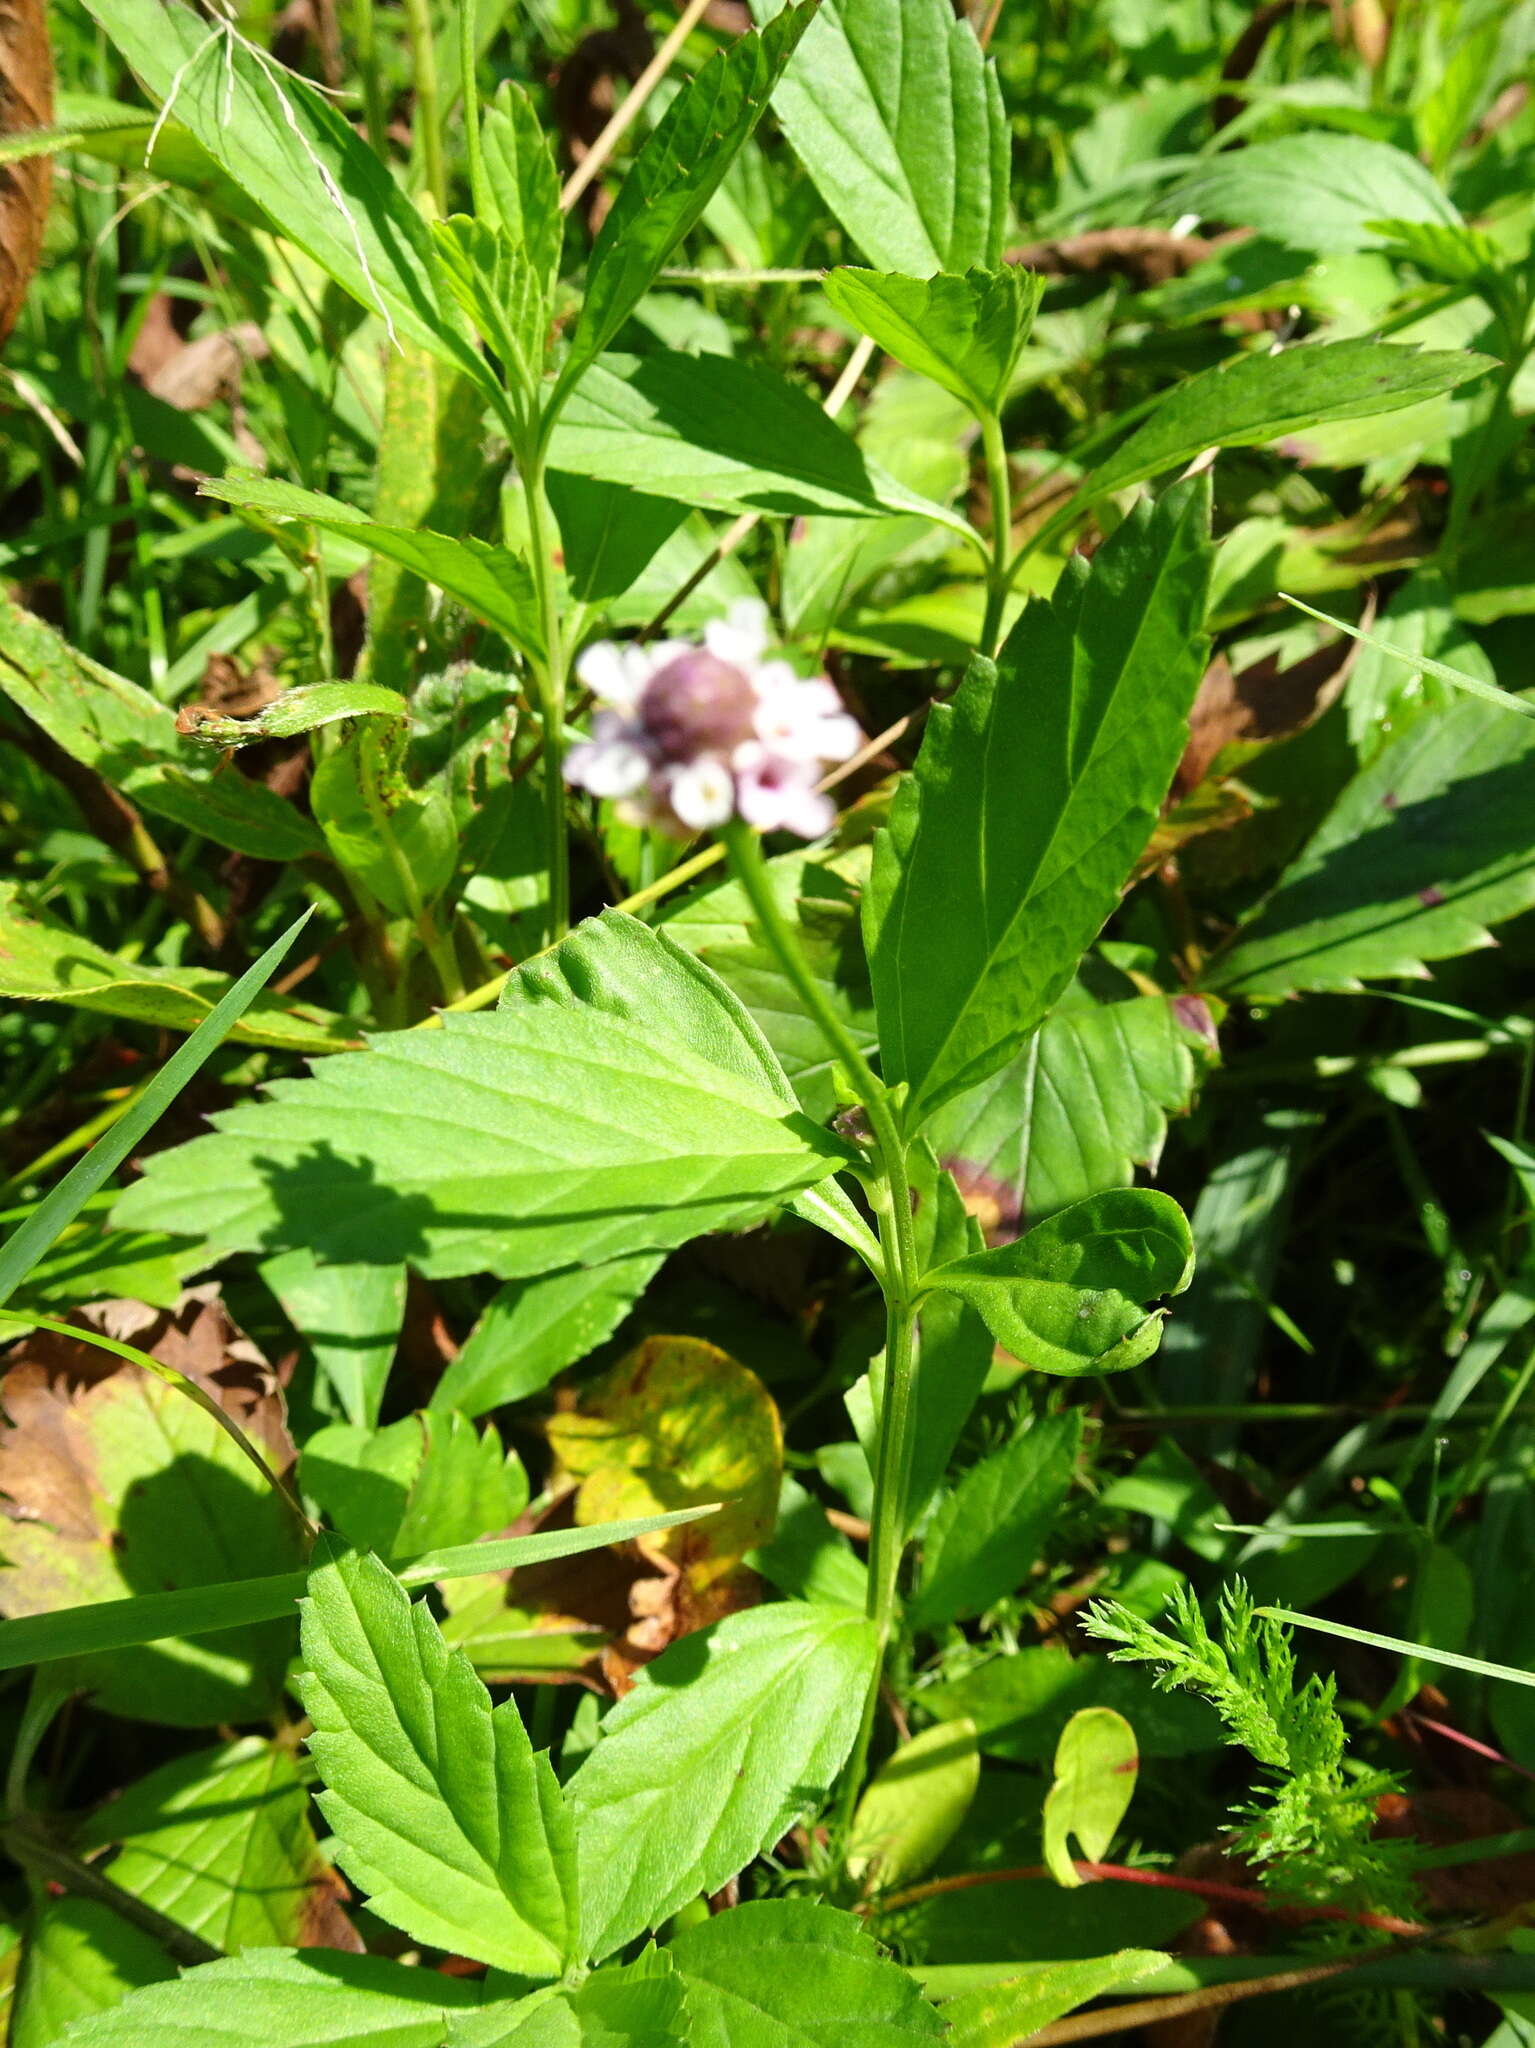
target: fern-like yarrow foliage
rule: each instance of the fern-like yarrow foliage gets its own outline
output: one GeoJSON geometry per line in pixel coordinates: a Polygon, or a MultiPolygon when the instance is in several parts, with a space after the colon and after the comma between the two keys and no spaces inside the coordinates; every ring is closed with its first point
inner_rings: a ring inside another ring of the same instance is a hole
{"type": "Polygon", "coordinates": [[[1096,1603],[1084,1617],[1088,1633],[1113,1644],[1112,1659],[1158,1666],[1154,1683],[1161,1690],[1185,1689],[1206,1697],[1220,1715],[1231,1743],[1247,1748],[1261,1769],[1263,1786],[1257,1796],[1233,1809],[1241,1824],[1233,1847],[1254,1864],[1277,1895],[1300,1902],[1350,1905],[1377,1913],[1406,1914],[1414,1910],[1409,1844],[1377,1839],[1373,1831],[1377,1801],[1396,1786],[1390,1774],[1352,1762],[1346,1754],[1346,1730],[1337,1708],[1335,1679],[1314,1674],[1299,1684],[1289,1630],[1256,1610],[1246,1584],[1237,1579],[1222,1590],[1218,1603],[1219,1636],[1214,1635],[1188,1586],[1177,1588],[1160,1627],[1115,1603],[1096,1603]]]}

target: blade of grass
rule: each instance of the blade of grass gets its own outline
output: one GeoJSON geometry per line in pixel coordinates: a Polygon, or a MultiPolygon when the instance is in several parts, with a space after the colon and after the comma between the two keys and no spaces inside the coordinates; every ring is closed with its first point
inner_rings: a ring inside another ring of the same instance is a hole
{"type": "Polygon", "coordinates": [[[1535,704],[1480,678],[1420,653],[1401,648],[1370,632],[1316,609],[1290,594],[1281,591],[1277,594],[1289,605],[1361,643],[1397,660],[1414,671],[1429,674],[1467,693],[1528,718],[1535,718],[1535,704]]]}
{"type": "MultiPolygon", "coordinates": [[[[133,1647],[165,1638],[210,1635],[223,1629],[285,1618],[305,1592],[308,1574],[298,1571],[243,1581],[183,1589],[55,1610],[0,1623],[0,1672],[59,1659],[133,1647]]],[[[546,1532],[431,1551],[392,1567],[407,1587],[552,1561],[690,1522],[718,1510],[710,1504],[661,1515],[584,1528],[546,1532]]]]}
{"type": "Polygon", "coordinates": [[[1278,1620],[1286,1625],[1308,1629],[1367,1646],[1407,1656],[1429,1663],[1464,1671],[1474,1675],[1535,1687],[1535,1673],[1455,1653],[1318,1618],[1280,1607],[1263,1607],[1255,1610],[1260,1615],[1278,1620]]]}

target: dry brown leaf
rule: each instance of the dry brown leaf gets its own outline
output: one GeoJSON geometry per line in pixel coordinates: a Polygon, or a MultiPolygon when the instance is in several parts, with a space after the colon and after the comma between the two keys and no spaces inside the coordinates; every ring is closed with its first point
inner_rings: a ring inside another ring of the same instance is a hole
{"type": "Polygon", "coordinates": [[[149,393],[183,412],[202,411],[218,400],[233,398],[238,392],[244,364],[265,360],[270,351],[264,334],[254,322],[245,322],[201,336],[166,354],[145,377],[145,388],[149,393]]]}
{"type": "MultiPolygon", "coordinates": [[[[1186,799],[1212,775],[1230,774],[1263,745],[1295,736],[1317,720],[1339,696],[1358,654],[1358,641],[1342,636],[1283,669],[1273,653],[1235,673],[1224,655],[1217,654],[1207,669],[1189,716],[1189,740],[1173,782],[1174,796],[1186,799]]],[[[1374,599],[1367,601],[1361,627],[1368,631],[1374,619],[1374,599]]]]}
{"type": "MultiPolygon", "coordinates": [[[[0,135],[11,135],[50,124],[53,111],[53,72],[45,0],[0,0],[0,135]]],[[[0,345],[10,335],[40,257],[52,183],[51,156],[42,155],[0,168],[0,345]]]]}
{"type": "MultiPolygon", "coordinates": [[[[291,1516],[223,1430],[178,1389],[82,1340],[40,1331],[26,1336],[9,1352],[0,1397],[8,1422],[0,1438],[0,1505],[8,1519],[0,1577],[0,1612],[9,1617],[146,1593],[290,1571],[302,1563],[301,1541],[291,1516]]],[[[290,1644],[290,1625],[277,1623],[192,1641],[170,1641],[79,1663],[81,1678],[108,1711],[185,1727],[238,1719],[269,1709],[278,1694],[290,1644]]],[[[70,1320],[151,1353],[201,1386],[240,1426],[278,1473],[292,1466],[294,1453],[275,1376],[258,1350],[234,1327],[212,1287],[188,1291],[172,1312],[116,1300],[78,1311],[70,1320]]]]}

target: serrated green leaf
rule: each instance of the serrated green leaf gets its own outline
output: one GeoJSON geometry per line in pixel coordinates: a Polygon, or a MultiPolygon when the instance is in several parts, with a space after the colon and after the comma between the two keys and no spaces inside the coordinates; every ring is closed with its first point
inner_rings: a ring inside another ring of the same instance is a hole
{"type": "Polygon", "coordinates": [[[998,271],[972,269],[961,275],[941,274],[925,279],[846,268],[830,270],[822,284],[828,299],[893,358],[937,382],[980,416],[998,414],[1043,295],[1043,279],[1010,265],[998,271]]]}
{"type": "Polygon", "coordinates": [[[1180,1021],[1191,999],[1152,995],[1100,1003],[1077,987],[1058,1004],[1016,1056],[987,1081],[944,1104],[928,1127],[929,1141],[976,1199],[993,1201],[998,1229],[1040,1219],[1086,1196],[1131,1183],[1135,1166],[1150,1165],[1160,1154],[1170,1113],[1189,1108],[1209,1046],[1204,1037],[1180,1021]],[[977,1181],[983,1173],[995,1186],[977,1181]]]}
{"type": "Polygon", "coordinates": [[[718,355],[693,356],[665,349],[642,356],[607,355],[591,367],[563,411],[551,437],[549,463],[557,471],[629,486],[648,495],[717,511],[757,511],[787,515],[814,512],[861,518],[884,512],[916,512],[943,525],[967,531],[960,516],[910,491],[866,460],[855,442],[807,394],[767,366],[718,355]]]}
{"type": "Polygon", "coordinates": [[[885,1079],[909,1085],[912,1128],[945,1102],[984,1081],[1013,1055],[1056,1001],[1106,918],[1152,829],[1186,737],[1185,719],[1203,670],[1202,626],[1209,569],[1208,483],[1197,478],[1134,510],[1089,565],[1073,557],[1052,600],[1030,604],[993,663],[977,661],[953,702],[933,711],[914,772],[899,789],[888,826],[876,841],[872,879],[863,904],[885,1079]]]}
{"type": "MultiPolygon", "coordinates": [[[[921,1578],[909,1612],[913,1626],[928,1629],[975,1616],[1022,1585],[1037,1560],[1070,1489],[1081,1444],[1082,1412],[1073,1409],[1038,1421],[1023,1434],[970,1467],[938,1505],[924,1539],[921,1578]]],[[[994,1254],[974,1254],[957,1263],[972,1266],[994,1254]]]]}
{"type": "Polygon", "coordinates": [[[1082,1881],[1075,1869],[1070,1840],[1074,1837],[1086,1862],[1102,1861],[1133,1797],[1140,1760],[1134,1732],[1125,1717],[1106,1707],[1091,1707],[1075,1713],[1064,1728],[1055,1753],[1052,1783],[1043,1808],[1043,1845],[1046,1863],[1058,1883],[1073,1889],[1082,1881]]]}
{"type": "Polygon", "coordinates": [[[855,1880],[872,1874],[881,1890],[892,1890],[913,1880],[935,1862],[965,1819],[980,1781],[980,1764],[974,1725],[960,1718],[934,1725],[901,1744],[875,1774],[858,1802],[849,1835],[847,1870],[855,1880]]]}
{"type": "MultiPolygon", "coordinates": [[[[192,965],[166,969],[120,958],[44,914],[28,909],[12,884],[0,882],[0,996],[19,1001],[54,1001],[76,1008],[190,1033],[209,1016],[233,986],[230,975],[192,965]]],[[[353,1023],[307,1003],[264,993],[256,994],[230,1029],[231,1039],[297,1053],[320,1054],[356,1047],[360,1041],[353,1023]]]]}
{"type": "MultiPolygon", "coordinates": [[[[789,983],[776,953],[763,939],[739,882],[728,880],[690,895],[665,921],[666,933],[719,976],[746,1006],[772,1046],[807,1113],[819,1122],[829,1119],[837,1106],[831,1079],[833,1060],[823,1033],[789,983]]],[[[857,918],[858,897],[869,873],[867,848],[842,853],[796,851],[770,860],[765,866],[781,911],[796,925],[800,947],[827,999],[866,1054],[876,1050],[872,1000],[857,918]]]]}
{"type": "Polygon", "coordinates": [[[1077,499],[1099,498],[1185,464],[1207,448],[1261,444],[1332,421],[1363,419],[1409,407],[1457,387],[1495,367],[1492,358],[1469,351],[1418,351],[1405,346],[1362,340],[1305,343],[1281,351],[1248,355],[1197,373],[1169,394],[1148,419],[1081,485],[1077,499]]]}
{"type": "Polygon", "coordinates": [[[282,482],[252,475],[205,479],[203,494],[278,520],[300,519],[325,531],[341,533],[433,583],[483,618],[514,646],[537,656],[541,647],[532,574],[525,562],[508,550],[469,535],[461,540],[427,530],[380,525],[338,499],[282,482]]]}
{"type": "Polygon", "coordinates": [[[229,1952],[265,1946],[338,1947],[357,1942],[337,1901],[335,1875],[320,1851],[311,1827],[309,1794],[290,1749],[251,1735],[162,1765],[101,1808],[74,1838],[76,1852],[89,1854],[117,1846],[110,1866],[112,1881],[216,1948],[229,1952]]]}
{"type": "Polygon", "coordinates": [[[565,223],[559,205],[560,183],[552,151],[527,92],[513,80],[503,79],[481,120],[481,141],[485,206],[475,194],[476,211],[495,221],[526,252],[536,275],[547,291],[557,277],[565,223]]]}
{"type": "Polygon", "coordinates": [[[90,0],[93,16],[155,98],[171,101],[176,117],[220,168],[258,204],[277,232],[306,251],[335,282],[393,329],[453,364],[490,392],[495,382],[436,285],[427,226],[387,167],[334,107],[307,81],[282,67],[228,24],[215,21],[173,0],[90,0]]]}
{"type": "Polygon", "coordinates": [[[576,1957],[575,1851],[569,1824],[547,1756],[533,1752],[513,1701],[495,1708],[462,1651],[449,1652],[425,1603],[415,1603],[379,1560],[326,1545],[318,1553],[302,1608],[302,1701],[315,1726],[307,1741],[325,1784],[318,1803],[335,1833],[341,1866],[368,1896],[372,1910],[416,1939],[532,1978],[557,1977],[576,1957]]]}
{"type": "Polygon", "coordinates": [[[1165,204],[1174,214],[1193,213],[1224,224],[1249,226],[1288,246],[1321,252],[1379,248],[1387,237],[1369,225],[1379,219],[1459,225],[1461,214],[1429,170],[1409,152],[1370,137],[1310,129],[1209,157],[1173,190],[1165,204]]]}
{"type": "Polygon", "coordinates": [[[1443,713],[1422,715],[1349,783],[1318,831],[1260,909],[1206,972],[1209,987],[1250,998],[1306,990],[1347,988],[1384,976],[1422,976],[1424,963],[1489,945],[1488,927],[1535,905],[1535,867],[1528,854],[1528,792],[1535,728],[1496,705],[1464,696],[1443,713]]]}
{"type": "Polygon", "coordinates": [[[608,1713],[596,1744],[565,1790],[577,1832],[581,1878],[583,1950],[598,1959],[660,1922],[700,1892],[714,1892],[777,1840],[799,1814],[830,1787],[854,1740],[877,1647],[873,1624],[843,1609],[788,1603],[745,1611],[677,1642],[639,1673],[634,1689],[608,1713]]]}
{"type": "Polygon", "coordinates": [[[140,808],[253,858],[290,862],[320,849],[315,826],[275,792],[242,776],[220,776],[214,763],[189,758],[172,710],[144,689],[72,650],[47,624],[0,595],[0,689],[69,756],[95,772],[140,808]]]}
{"type": "Polygon", "coordinates": [[[252,1951],[191,1970],[176,1981],[139,1991],[110,2011],[76,2025],[65,2037],[71,2048],[245,2048],[258,2041],[276,2048],[447,2048],[450,2013],[480,2004],[481,1985],[379,1957],[273,1949],[252,1951]]]}
{"type": "Polygon", "coordinates": [[[576,1988],[536,1993],[513,2004],[492,2005],[481,2012],[454,2017],[446,2048],[690,2048],[688,1987],[675,1968],[669,1952],[651,1948],[630,1964],[590,1975],[576,1988]]]}
{"type": "MultiPolygon", "coordinates": [[[[1010,130],[996,76],[967,21],[957,21],[944,0],[825,0],[774,97],[776,116],[832,213],[867,257],[882,269],[920,276],[999,264],[1009,208],[1010,130]]],[[[783,0],[751,0],[758,22],[775,15],[783,0]]]]}
{"type": "Polygon", "coordinates": [[[1409,262],[1427,274],[1456,284],[1498,279],[1507,262],[1496,241],[1483,230],[1457,222],[1395,218],[1369,219],[1364,226],[1386,241],[1385,254],[1409,262]]]}
{"type": "Polygon", "coordinates": [[[540,1392],[561,1371],[585,1357],[611,1334],[634,1306],[662,1262],[659,1254],[645,1253],[593,1267],[577,1267],[507,1283],[493,1297],[431,1394],[432,1409],[454,1408],[471,1417],[540,1392]]]}
{"type": "Polygon", "coordinates": [[[435,253],[444,283],[461,310],[502,365],[519,406],[531,406],[544,369],[549,319],[546,286],[530,255],[509,230],[494,222],[457,215],[432,225],[435,253]]]}
{"type": "Polygon", "coordinates": [[[1025,1968],[1020,1975],[946,2001],[939,2009],[949,2027],[945,2048],[1011,2048],[1092,1999],[1134,1983],[1166,1967],[1167,1955],[1155,1950],[1125,1949],[1111,1955],[1081,1960],[1045,1963],[1025,1968]]]}
{"type": "Polygon", "coordinates": [[[854,1915],[812,1901],[780,1899],[748,1902],[676,1935],[667,1948],[687,1986],[690,2048],[899,2048],[940,2037],[943,2020],[921,1996],[910,1975],[887,1958],[854,1915]]]}
{"type": "Polygon", "coordinates": [[[1182,1291],[1191,1276],[1194,1252],[1186,1217],[1172,1198],[1152,1190],[1134,1187],[1087,1198],[1043,1221],[1014,1243],[950,1262],[927,1276],[929,1284],[958,1294],[980,1312],[996,1339],[1019,1360],[1037,1370],[1068,1375],[1121,1370],[1141,1362],[1155,1350],[1160,1337],[1161,1312],[1145,1312],[1160,1297],[1182,1291]]]}
{"type": "Polygon", "coordinates": [[[714,55],[675,98],[634,159],[597,236],[588,265],[586,292],[558,389],[566,392],[610,344],[673,250],[697,222],[737,153],[752,133],[815,11],[810,5],[789,5],[762,33],[748,32],[714,55]]]}
{"type": "Polygon", "coordinates": [[[300,1464],[300,1481],[330,1523],[351,1543],[389,1558],[408,1558],[431,1548],[468,1544],[506,1529],[528,1504],[528,1480],[515,1454],[506,1453],[493,1426],[478,1435],[468,1418],[451,1410],[407,1416],[381,1430],[336,1423],[317,1431],[306,1443],[300,1464]]]}
{"type": "Polygon", "coordinates": [[[489,1271],[512,1278],[669,1247],[709,1229],[739,1227],[832,1173],[848,1156],[845,1146],[802,1116],[765,1040],[721,982],[663,937],[617,913],[583,923],[556,952],[514,974],[496,1014],[446,1018],[446,1028],[381,1036],[366,1052],[329,1059],[307,1079],[276,1082],[268,1097],[219,1113],[213,1134],[157,1156],[119,1205],[118,1218],[135,1227],[168,1228],[171,1215],[211,1245],[269,1250],[304,1241],[324,1260],[410,1261],[431,1276],[489,1271]]]}

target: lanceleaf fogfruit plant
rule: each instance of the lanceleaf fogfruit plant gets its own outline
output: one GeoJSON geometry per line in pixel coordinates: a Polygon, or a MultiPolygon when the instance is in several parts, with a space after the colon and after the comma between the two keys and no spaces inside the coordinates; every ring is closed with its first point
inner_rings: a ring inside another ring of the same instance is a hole
{"type": "MultiPolygon", "coordinates": [[[[158,1156],[118,1208],[126,1223],[198,1229],[212,1249],[272,1252],[300,1244],[333,1261],[411,1261],[427,1274],[523,1276],[665,1250],[704,1230],[741,1227],[789,1204],[858,1252],[885,1295],[867,1604],[795,1598],[757,1607],[680,1641],[644,1672],[562,1788],[507,1701],[498,1706],[382,1563],[340,1548],[316,1556],[305,1613],[302,1691],[339,1860],[377,1913],[417,1941],[476,1955],[493,1970],[471,2015],[421,2014],[422,2040],[577,2039],[603,2000],[649,2015],[660,2039],[701,2039],[702,2015],[783,1941],[801,1943],[904,2034],[931,2033],[935,2017],[906,1978],[832,1909],[769,1901],[619,1966],[613,1957],[744,1868],[840,1781],[844,1821],[863,1778],[886,1648],[903,1625],[902,1560],[913,1522],[976,1397],[995,1340],[1048,1374],[1103,1373],[1141,1361],[1156,1347],[1163,1301],[1187,1284],[1193,1252],[1183,1213],[1160,1192],[1129,1188],[1086,1198],[988,1251],[935,1166],[925,1133],[940,1110],[996,1073],[1038,1025],[1114,906],[1168,785],[1198,675],[1209,550],[1207,483],[1196,479],[1134,509],[1092,562],[1072,561],[1054,598],[1029,605],[994,661],[979,658],[931,726],[876,845],[863,911],[879,1038],[873,1057],[859,1044],[801,947],[737,794],[717,827],[764,944],[826,1041],[841,1093],[862,1110],[846,1138],[806,1115],[757,1021],[724,981],[661,930],[608,911],[511,976],[497,1012],[383,1037],[215,1117],[212,1133],[158,1156]]],[[[262,1959],[286,1998],[420,1999],[420,1979],[386,1964],[262,1959]]],[[[140,2003],[163,2026],[202,1997],[259,1995],[244,1960],[133,1999],[80,2037],[118,2040],[140,2003]]],[[[688,699],[700,719],[734,714],[737,681],[726,674],[719,702],[688,699]]],[[[942,1574],[920,1610],[944,1611],[942,1574]]],[[[965,1578],[962,1542],[944,1571],[965,1578]]]]}

